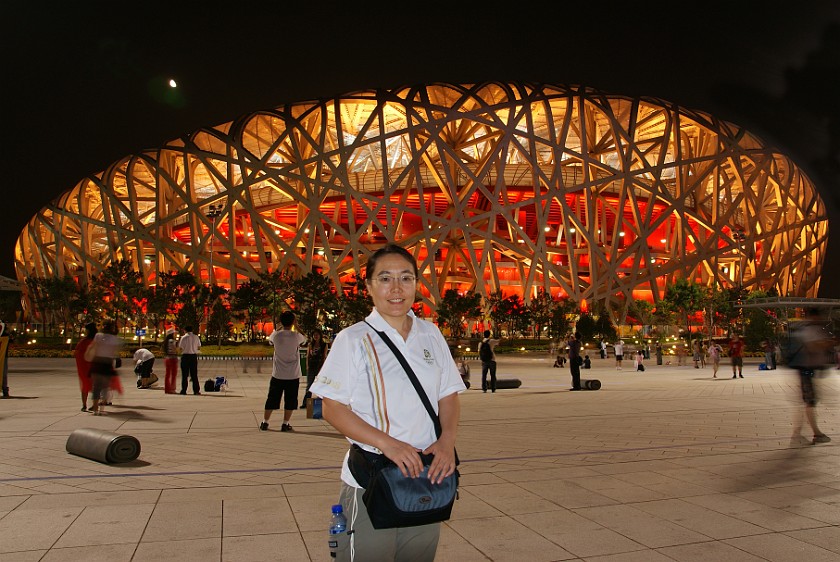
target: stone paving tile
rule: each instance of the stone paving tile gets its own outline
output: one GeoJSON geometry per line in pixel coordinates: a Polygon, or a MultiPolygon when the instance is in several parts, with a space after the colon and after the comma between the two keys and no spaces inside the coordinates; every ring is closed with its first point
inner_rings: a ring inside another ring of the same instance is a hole
{"type": "MultiPolygon", "coordinates": [[[[600,392],[568,393],[568,372],[551,369],[548,358],[500,357],[500,372],[523,379],[523,387],[490,395],[471,390],[463,394],[458,444],[463,484],[450,521],[443,525],[438,561],[573,560],[612,562],[675,560],[793,560],[799,552],[809,562],[840,558],[837,513],[840,502],[840,449],[835,444],[789,449],[791,419],[801,411],[795,375],[785,371],[759,373],[748,364],[744,380],[712,379],[710,370],[652,366],[645,374],[614,370],[611,360],[597,361],[588,376],[603,380],[600,392]]],[[[11,391],[33,399],[2,401],[0,415],[0,560],[251,560],[255,559],[328,560],[324,528],[339,489],[338,470],[348,444],[327,423],[294,413],[295,434],[257,431],[270,371],[243,373],[241,362],[201,361],[200,377],[224,374],[232,385],[227,395],[179,396],[130,388],[131,377],[122,377],[127,390],[101,418],[78,412],[78,385],[72,360],[10,360],[11,391]],[[77,427],[97,427],[136,436],[143,444],[139,460],[122,465],[108,465],[66,453],[67,434],[77,427]],[[110,519],[117,529],[106,546],[95,529],[110,519]],[[38,520],[38,530],[20,533],[19,525],[38,520]]],[[[818,416],[826,433],[840,435],[840,381],[827,377],[818,416]]]]}

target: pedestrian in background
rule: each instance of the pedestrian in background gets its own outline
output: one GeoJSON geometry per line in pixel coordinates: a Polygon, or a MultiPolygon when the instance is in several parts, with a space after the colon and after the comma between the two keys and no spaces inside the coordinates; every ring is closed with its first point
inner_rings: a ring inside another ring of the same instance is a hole
{"type": "Polygon", "coordinates": [[[712,362],[713,370],[713,378],[716,378],[716,374],[719,368],[721,355],[723,351],[722,347],[718,344],[713,341],[709,344],[708,353],[709,357],[712,362]]]}
{"type": "Polygon", "coordinates": [[[188,378],[191,382],[194,395],[200,395],[200,385],[197,372],[197,358],[201,345],[199,337],[192,332],[193,326],[186,326],[186,334],[179,340],[178,347],[181,351],[181,359],[182,381],[180,395],[187,395],[188,378]]]}
{"type": "Polygon", "coordinates": [[[490,375],[490,385],[491,393],[495,393],[497,379],[496,377],[497,365],[495,353],[495,348],[500,342],[500,340],[491,338],[491,330],[485,330],[483,339],[479,346],[479,355],[482,365],[482,391],[486,393],[488,388],[487,379],[488,372],[490,375]]]}
{"type": "Polygon", "coordinates": [[[743,352],[744,344],[737,333],[734,333],[730,341],[728,353],[730,358],[733,374],[732,378],[734,379],[738,377],[743,378],[742,372],[743,366],[743,352]]]}
{"type": "Polygon", "coordinates": [[[581,355],[581,346],[582,348],[581,336],[579,332],[575,332],[572,337],[568,342],[570,371],[572,382],[572,387],[570,390],[574,391],[581,390],[580,373],[580,369],[583,363],[581,355]]]}
{"type": "Polygon", "coordinates": [[[298,332],[292,330],[295,323],[295,313],[287,310],[280,315],[281,330],[273,330],[268,339],[274,348],[272,370],[269,388],[264,408],[264,418],[258,427],[262,431],[268,430],[270,417],[274,411],[280,409],[281,397],[284,403],[284,418],[281,428],[281,432],[294,431],[289,422],[293,413],[297,408],[297,402],[301,376],[300,347],[307,339],[298,332]]]}
{"type": "Polygon", "coordinates": [[[815,406],[818,401],[817,388],[815,382],[816,373],[827,366],[833,345],[833,340],[821,326],[821,316],[818,309],[812,308],[806,311],[805,319],[792,331],[789,346],[790,353],[788,363],[790,367],[798,370],[802,397],[804,404],[804,410],[796,413],[793,422],[793,431],[791,441],[792,446],[830,442],[832,440],[818,428],[815,406]],[[809,440],[801,435],[803,416],[809,425],[813,433],[813,439],[809,440]]]}
{"type": "Polygon", "coordinates": [[[614,349],[616,364],[616,370],[622,370],[622,363],[623,359],[624,347],[623,349],[624,344],[623,340],[618,340],[614,345],[614,349]]]}
{"type": "Polygon", "coordinates": [[[164,356],[165,370],[165,374],[164,389],[166,394],[176,394],[176,386],[178,366],[178,351],[177,344],[175,340],[175,328],[170,328],[166,330],[165,337],[162,344],[162,348],[164,356]]]}
{"type": "Polygon", "coordinates": [[[310,388],[321,368],[326,357],[327,351],[327,347],[326,343],[323,339],[323,332],[319,329],[315,329],[311,335],[308,343],[307,358],[307,376],[306,391],[300,407],[306,409],[306,401],[311,398],[310,388]]]}
{"type": "Polygon", "coordinates": [[[84,356],[86,351],[93,341],[97,331],[96,323],[89,323],[85,325],[85,333],[83,337],[77,344],[74,351],[74,356],[80,385],[82,405],[81,411],[84,412],[88,411],[87,405],[88,401],[88,397],[92,389],[91,366],[91,361],[86,360],[84,356]]]}
{"type": "Polygon", "coordinates": [[[93,348],[93,357],[91,361],[92,389],[93,402],[90,411],[99,416],[105,412],[103,406],[110,403],[108,396],[112,381],[117,375],[115,364],[119,359],[119,351],[122,344],[117,336],[117,329],[115,321],[105,321],[102,332],[96,333],[91,344],[93,348]]]}

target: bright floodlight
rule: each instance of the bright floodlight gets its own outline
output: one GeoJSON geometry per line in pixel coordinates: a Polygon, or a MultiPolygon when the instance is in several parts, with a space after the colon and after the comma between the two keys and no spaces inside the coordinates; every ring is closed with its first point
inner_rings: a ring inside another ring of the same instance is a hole
{"type": "Polygon", "coordinates": [[[170,79],[168,83],[171,88],[176,88],[177,86],[177,84],[175,80],[174,79],[170,79]]]}

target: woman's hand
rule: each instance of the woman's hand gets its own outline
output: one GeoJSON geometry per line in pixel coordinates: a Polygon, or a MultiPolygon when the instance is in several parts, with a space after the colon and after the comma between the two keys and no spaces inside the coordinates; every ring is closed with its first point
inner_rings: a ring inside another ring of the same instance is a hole
{"type": "Polygon", "coordinates": [[[431,445],[422,453],[427,454],[434,454],[434,459],[430,466],[428,473],[428,477],[433,483],[440,484],[444,479],[455,471],[456,467],[454,446],[442,438],[431,445]]]}
{"type": "Polygon", "coordinates": [[[419,450],[409,444],[389,437],[387,443],[377,446],[382,452],[388,458],[399,468],[403,476],[414,478],[420,475],[423,469],[423,464],[419,454],[419,450]]]}

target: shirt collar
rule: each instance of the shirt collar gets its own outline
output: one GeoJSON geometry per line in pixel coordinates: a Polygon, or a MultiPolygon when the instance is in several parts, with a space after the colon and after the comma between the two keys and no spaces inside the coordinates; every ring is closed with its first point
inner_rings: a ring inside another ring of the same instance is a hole
{"type": "MultiPolygon", "coordinates": [[[[375,307],[371,313],[365,320],[378,331],[396,333],[398,331],[390,325],[380,314],[375,307]]],[[[414,332],[416,323],[416,317],[413,311],[409,309],[407,315],[412,318],[412,323],[410,333],[414,332]]]]}

